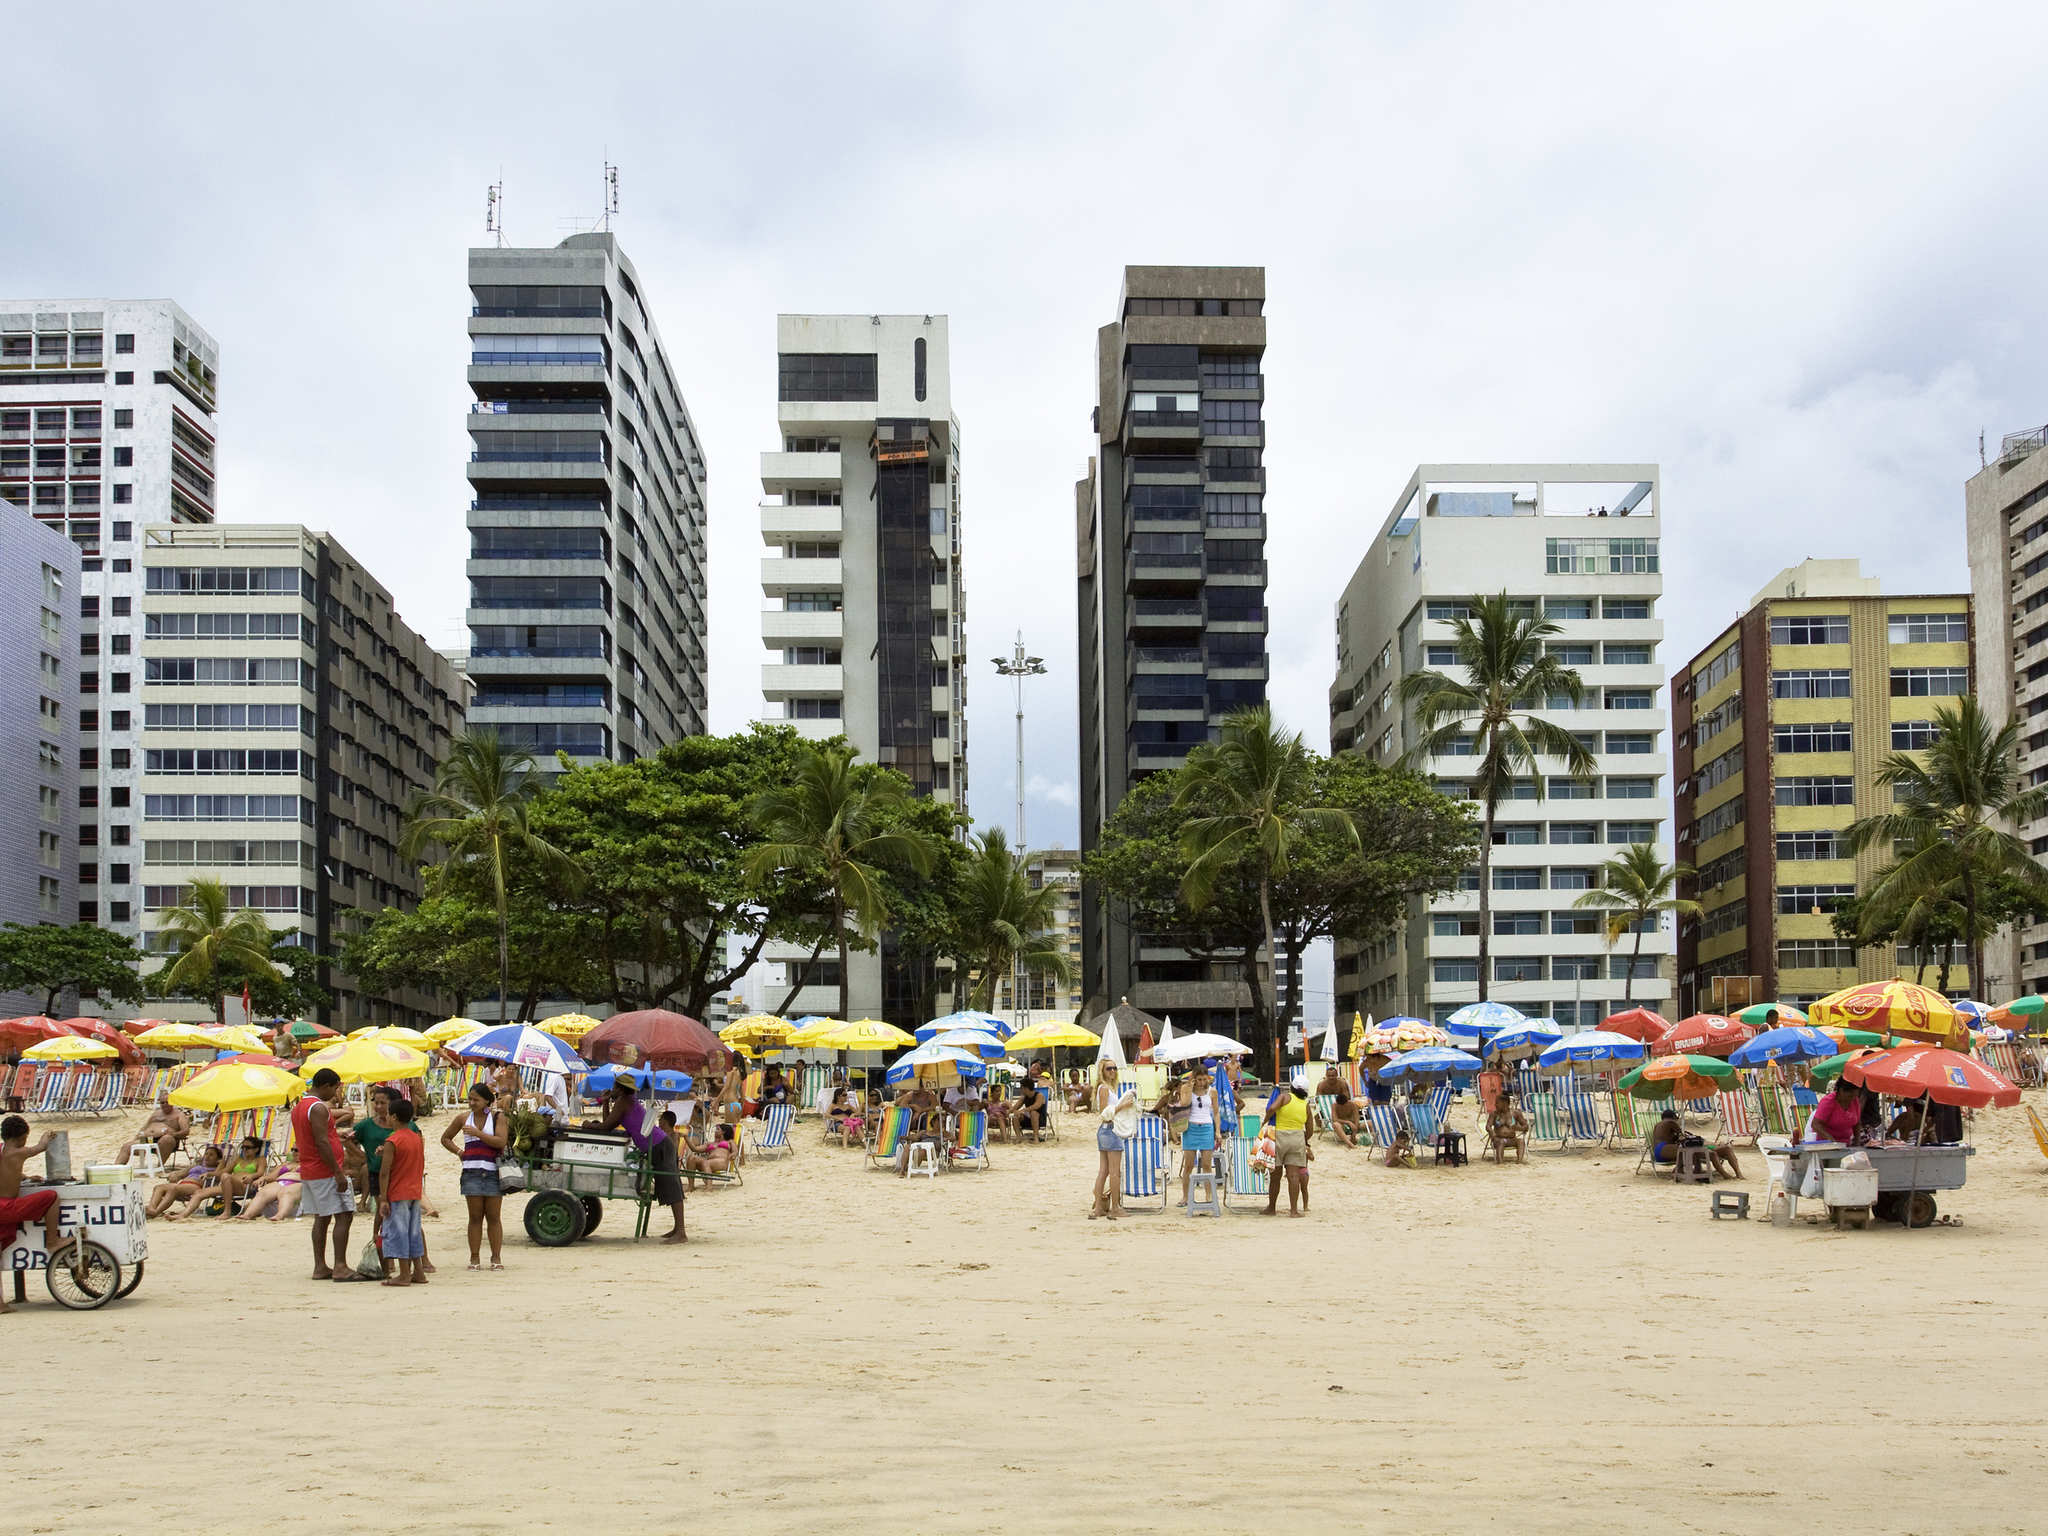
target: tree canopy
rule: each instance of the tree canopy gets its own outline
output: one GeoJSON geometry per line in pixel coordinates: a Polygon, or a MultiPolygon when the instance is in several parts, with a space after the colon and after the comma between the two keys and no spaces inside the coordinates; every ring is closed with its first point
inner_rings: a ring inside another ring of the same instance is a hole
{"type": "Polygon", "coordinates": [[[70,925],[6,923],[0,930],[0,992],[39,992],[45,996],[41,1011],[47,1015],[55,1012],[59,995],[68,989],[123,1003],[139,1003],[144,995],[137,969],[141,956],[129,938],[87,922],[70,925]]]}

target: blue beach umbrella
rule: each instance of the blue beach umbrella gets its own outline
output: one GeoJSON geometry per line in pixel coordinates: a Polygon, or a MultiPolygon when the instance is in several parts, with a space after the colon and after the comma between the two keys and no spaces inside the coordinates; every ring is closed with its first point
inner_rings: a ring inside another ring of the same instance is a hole
{"type": "Polygon", "coordinates": [[[652,1090],[657,1095],[681,1096],[690,1093],[695,1079],[689,1074],[675,1069],[663,1069],[653,1073],[652,1090]]]}
{"type": "Polygon", "coordinates": [[[1832,1038],[1809,1026],[1784,1026],[1765,1031],[1737,1048],[1728,1058],[1732,1066],[1745,1068],[1760,1067],[1771,1062],[1788,1059],[1823,1059],[1834,1056],[1842,1049],[1832,1038]]]}
{"type": "Polygon", "coordinates": [[[459,1057],[506,1063],[522,1068],[531,1067],[547,1072],[568,1073],[588,1071],[588,1063],[564,1041],[529,1025],[507,1024],[488,1028],[455,1042],[449,1049],[459,1057]]]}
{"type": "Polygon", "coordinates": [[[1569,1072],[1584,1065],[1602,1066],[1647,1059],[1651,1051],[1645,1043],[1614,1032],[1599,1030],[1586,1030],[1568,1036],[1541,1051],[1537,1058],[1538,1070],[1547,1073],[1569,1072]]]}
{"type": "Polygon", "coordinates": [[[990,1061],[1002,1059],[1007,1053],[1007,1047],[1002,1039],[983,1029],[957,1028],[935,1036],[928,1043],[957,1048],[984,1060],[990,1061]]]}
{"type": "Polygon", "coordinates": [[[977,1056],[956,1047],[929,1042],[904,1053],[886,1072],[886,1081],[893,1086],[914,1079],[926,1082],[944,1083],[957,1078],[979,1078],[986,1075],[986,1067],[977,1056]]]}
{"type": "Polygon", "coordinates": [[[637,1091],[647,1086],[649,1074],[645,1070],[609,1065],[605,1065],[592,1072],[584,1080],[581,1091],[587,1096],[607,1091],[617,1084],[629,1086],[637,1091]]]}
{"type": "Polygon", "coordinates": [[[1475,1073],[1484,1065],[1479,1059],[1465,1052],[1447,1047],[1424,1047],[1395,1057],[1376,1074],[1383,1081],[1393,1082],[1405,1078],[1438,1078],[1475,1073]]]}
{"type": "Polygon", "coordinates": [[[1456,1010],[1447,1017],[1445,1028],[1452,1029],[1469,1025],[1487,1029],[1498,1030],[1524,1021],[1525,1015],[1509,1005],[1494,1000],[1467,1005],[1456,1010]]]}
{"type": "Polygon", "coordinates": [[[1970,999],[1954,1000],[1952,1005],[1958,1013],[1963,1014],[1973,1028],[1983,1028],[1983,1018],[1993,1010],[1989,1005],[1970,999]]]}
{"type": "Polygon", "coordinates": [[[1491,1037],[1489,1049],[1507,1059],[1535,1056],[1564,1037],[1564,1031],[1553,1019],[1530,1019],[1500,1030],[1491,1037]]]}

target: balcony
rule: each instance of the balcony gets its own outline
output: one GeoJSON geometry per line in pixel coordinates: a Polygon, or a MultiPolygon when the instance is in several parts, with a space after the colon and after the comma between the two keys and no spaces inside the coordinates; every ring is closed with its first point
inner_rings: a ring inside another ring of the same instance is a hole
{"type": "Polygon", "coordinates": [[[764,592],[771,596],[783,596],[793,590],[839,589],[843,584],[842,565],[839,559],[770,558],[761,560],[761,582],[764,592]]]}
{"type": "Polygon", "coordinates": [[[841,664],[782,664],[765,664],[762,668],[762,693],[769,698],[785,698],[797,696],[841,696],[844,690],[844,673],[841,664]]]}
{"type": "Polygon", "coordinates": [[[1201,626],[1203,610],[1200,600],[1137,598],[1131,604],[1130,615],[1133,625],[1151,627],[1184,628],[1201,626]]]}
{"type": "Polygon", "coordinates": [[[759,508],[761,533],[772,543],[790,535],[840,534],[843,530],[842,508],[835,506],[788,506],[776,503],[762,503],[759,508]]]}
{"type": "Polygon", "coordinates": [[[779,648],[788,644],[843,639],[843,613],[836,611],[825,612],[770,610],[762,612],[762,637],[764,644],[772,648],[779,648]]]}
{"type": "Polygon", "coordinates": [[[492,399],[473,402],[469,409],[472,415],[596,415],[609,419],[609,411],[603,399],[595,397],[549,399],[492,399]]]}
{"type": "Polygon", "coordinates": [[[826,488],[837,486],[841,478],[841,454],[837,452],[800,453],[770,452],[761,454],[761,478],[765,490],[773,491],[789,487],[826,488]]]}

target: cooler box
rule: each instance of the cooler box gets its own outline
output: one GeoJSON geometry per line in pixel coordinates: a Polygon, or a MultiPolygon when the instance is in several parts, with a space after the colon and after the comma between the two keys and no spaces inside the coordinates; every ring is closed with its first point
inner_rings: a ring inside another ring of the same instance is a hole
{"type": "Polygon", "coordinates": [[[555,1135],[550,1156],[553,1161],[625,1169],[633,1149],[631,1138],[622,1132],[603,1132],[576,1130],[559,1132],[555,1135]]]}
{"type": "Polygon", "coordinates": [[[132,1181],[132,1171],[125,1165],[88,1165],[86,1169],[86,1183],[94,1185],[124,1184],[132,1181]]]}
{"type": "Polygon", "coordinates": [[[1830,1207],[1867,1207],[1873,1205],[1879,1194],[1879,1175],[1876,1169],[1829,1168],[1823,1172],[1823,1201],[1830,1207]]]}

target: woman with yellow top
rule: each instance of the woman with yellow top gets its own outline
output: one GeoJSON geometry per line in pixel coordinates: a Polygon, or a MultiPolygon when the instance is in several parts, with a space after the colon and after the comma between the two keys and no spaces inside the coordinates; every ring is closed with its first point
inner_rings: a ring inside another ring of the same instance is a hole
{"type": "Polygon", "coordinates": [[[1296,1085],[1269,1102],[1264,1118],[1265,1124],[1272,1129],[1278,1153],[1269,1188],[1269,1201],[1266,1214],[1277,1214],[1277,1204],[1283,1173],[1287,1183],[1290,1217],[1306,1215],[1308,1203],[1308,1163],[1312,1156],[1307,1137],[1308,1097],[1306,1088],[1296,1085]]]}

